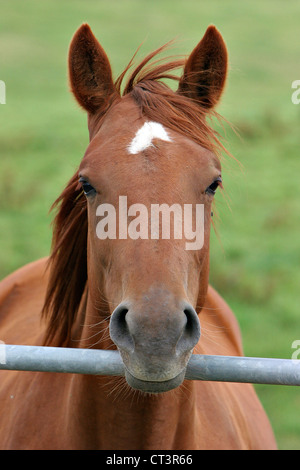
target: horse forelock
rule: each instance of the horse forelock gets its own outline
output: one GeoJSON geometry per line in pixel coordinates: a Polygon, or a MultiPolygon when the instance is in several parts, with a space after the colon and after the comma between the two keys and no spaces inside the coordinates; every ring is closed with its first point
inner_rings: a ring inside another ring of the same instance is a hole
{"type": "Polygon", "coordinates": [[[129,74],[135,55],[125,69],[116,81],[115,86],[119,94],[124,96],[130,94],[140,109],[142,115],[146,117],[151,121],[158,122],[164,126],[189,138],[201,146],[213,152],[221,159],[222,151],[231,156],[222,143],[219,134],[212,126],[209,121],[215,117],[220,121],[224,119],[213,109],[208,109],[198,101],[193,100],[182,92],[174,91],[171,87],[172,82],[176,85],[180,80],[180,76],[172,72],[178,70],[182,70],[187,60],[172,57],[153,60],[163,51],[170,46],[169,42],[146,56],[134,70],[129,74]],[[123,84],[128,73],[129,75],[124,86],[123,84]],[[170,86],[164,81],[169,80],[170,86]]]}

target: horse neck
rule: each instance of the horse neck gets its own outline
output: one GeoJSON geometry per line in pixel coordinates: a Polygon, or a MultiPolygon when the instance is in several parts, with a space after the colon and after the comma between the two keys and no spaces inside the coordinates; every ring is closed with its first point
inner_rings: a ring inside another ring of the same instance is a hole
{"type": "Polygon", "coordinates": [[[71,444],[74,448],[95,449],[158,449],[195,448],[194,436],[196,416],[194,386],[193,382],[185,383],[177,389],[169,392],[157,395],[143,394],[128,387],[123,377],[103,377],[77,375],[73,377],[68,395],[67,414],[67,431],[70,435],[71,444]]]}

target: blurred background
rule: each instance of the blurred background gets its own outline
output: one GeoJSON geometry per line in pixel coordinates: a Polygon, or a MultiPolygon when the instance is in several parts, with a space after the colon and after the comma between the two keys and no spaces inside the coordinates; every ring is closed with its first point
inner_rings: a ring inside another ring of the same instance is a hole
{"type": "MultiPolygon", "coordinates": [[[[292,103],[292,82],[300,79],[300,52],[299,33],[300,3],[292,0],[288,2],[259,0],[249,2],[204,0],[116,0],[58,1],[16,0],[1,3],[0,28],[0,79],[6,83],[6,104],[0,107],[0,279],[26,263],[48,254],[51,242],[51,216],[49,208],[78,166],[88,143],[86,116],[74,101],[68,89],[66,60],[69,44],[73,34],[82,22],[88,22],[110,58],[115,77],[124,69],[138,46],[144,42],[138,58],[172,39],[178,40],[170,53],[189,54],[201,38],[209,24],[215,24],[227,43],[230,59],[230,71],[226,90],[218,110],[238,131],[239,136],[227,125],[219,130],[224,136],[226,146],[239,162],[225,156],[223,164],[223,177],[225,197],[218,193],[216,204],[217,226],[211,241],[211,282],[231,306],[241,324],[245,355],[253,356],[291,358],[293,341],[300,338],[300,216],[300,190],[298,180],[300,173],[300,106],[292,103]]],[[[277,386],[255,386],[270,418],[280,449],[300,449],[300,392],[297,387],[277,386]]]]}

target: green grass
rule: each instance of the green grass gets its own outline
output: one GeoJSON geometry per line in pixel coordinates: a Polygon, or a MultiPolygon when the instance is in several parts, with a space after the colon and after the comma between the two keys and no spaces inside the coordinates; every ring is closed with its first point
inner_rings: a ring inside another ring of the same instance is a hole
{"type": "MultiPolygon", "coordinates": [[[[300,337],[299,294],[300,278],[300,194],[298,181],[300,172],[299,145],[300,107],[291,103],[291,82],[300,78],[299,58],[300,54],[299,31],[300,3],[292,0],[288,2],[255,0],[248,2],[208,0],[200,2],[196,0],[178,1],[165,0],[53,1],[15,0],[1,4],[0,29],[0,79],[5,81],[7,89],[7,105],[0,105],[0,224],[0,274],[1,278],[20,266],[49,253],[51,240],[49,208],[81,160],[88,141],[85,115],[74,102],[68,90],[66,64],[68,46],[73,33],[82,22],[88,22],[110,57],[115,75],[121,72],[139,45],[145,41],[139,56],[174,38],[178,40],[172,52],[188,54],[201,38],[207,26],[212,23],[220,29],[227,43],[231,68],[226,91],[218,111],[239,129],[239,138],[227,127],[227,146],[242,165],[242,169],[235,161],[224,160],[223,177],[227,197],[217,196],[218,232],[221,242],[213,232],[211,251],[211,281],[231,306],[240,321],[246,355],[291,358],[291,343],[300,337]]],[[[299,389],[293,387],[257,386],[258,393],[269,415],[280,449],[300,449],[299,389]]]]}

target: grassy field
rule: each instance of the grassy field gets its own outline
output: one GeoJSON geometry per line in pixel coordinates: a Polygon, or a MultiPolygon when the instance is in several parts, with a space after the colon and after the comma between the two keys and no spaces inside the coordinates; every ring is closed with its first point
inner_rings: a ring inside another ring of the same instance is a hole
{"type": "MultiPolygon", "coordinates": [[[[144,41],[141,55],[174,38],[178,40],[172,52],[187,54],[194,48],[209,24],[215,24],[223,34],[229,50],[231,68],[226,91],[218,111],[239,130],[239,136],[226,126],[226,145],[240,163],[227,159],[223,163],[223,175],[226,197],[217,196],[218,236],[212,234],[211,261],[211,282],[225,298],[237,315],[242,330],[246,355],[290,358],[292,341],[300,338],[300,238],[300,192],[298,178],[300,171],[300,107],[291,102],[291,83],[300,78],[300,55],[299,32],[300,3],[294,0],[287,2],[254,0],[250,2],[227,1],[167,0],[51,1],[15,0],[11,2],[1,2],[0,29],[0,79],[6,83],[6,105],[0,105],[0,272],[1,278],[20,266],[49,253],[51,236],[49,208],[81,160],[88,141],[85,115],[74,102],[68,90],[66,62],[68,46],[73,33],[82,22],[88,22],[110,57],[115,75],[122,71],[138,46],[144,41]]],[[[294,387],[258,386],[257,391],[268,413],[281,449],[300,449],[300,391],[294,387]]]]}

